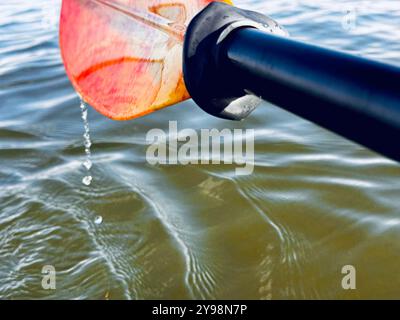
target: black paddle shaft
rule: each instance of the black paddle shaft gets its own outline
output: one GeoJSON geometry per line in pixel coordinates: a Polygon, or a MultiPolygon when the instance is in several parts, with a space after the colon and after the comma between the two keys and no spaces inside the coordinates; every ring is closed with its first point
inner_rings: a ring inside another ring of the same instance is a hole
{"type": "MultiPolygon", "coordinates": [[[[250,27],[243,26],[232,31],[213,49],[209,49],[214,64],[208,63],[215,74],[215,81],[208,81],[217,88],[213,94],[218,96],[218,90],[230,97],[228,104],[245,92],[255,95],[317,124],[352,140],[395,160],[400,161],[400,68],[345,53],[307,44],[250,27]]],[[[240,119],[240,116],[227,116],[223,109],[214,109],[219,105],[200,98],[198,103],[207,111],[215,115],[227,118],[240,119]]],[[[221,37],[222,28],[210,38],[221,37]]],[[[193,95],[198,96],[198,90],[205,89],[197,87],[193,95]]],[[[223,97],[214,96],[212,102],[223,97]]],[[[205,42],[198,47],[204,50],[205,42]]],[[[191,94],[191,85],[187,85],[191,94]]],[[[202,95],[208,95],[205,90],[202,95]]]]}
{"type": "Polygon", "coordinates": [[[289,111],[392,158],[400,161],[400,69],[389,65],[326,49],[279,37],[254,29],[247,28],[237,30],[227,40],[222,56],[225,63],[223,73],[230,79],[237,79],[241,87],[250,91],[256,95],[289,111]]]}

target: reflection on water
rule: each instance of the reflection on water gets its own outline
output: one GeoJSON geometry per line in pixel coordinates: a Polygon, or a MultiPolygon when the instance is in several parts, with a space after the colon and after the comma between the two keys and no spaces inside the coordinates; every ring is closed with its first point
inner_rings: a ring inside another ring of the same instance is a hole
{"type": "MultiPolygon", "coordinates": [[[[13,0],[0,4],[0,259],[0,297],[5,298],[70,298],[131,299],[154,298],[244,298],[267,299],[292,298],[394,298],[400,295],[399,259],[400,241],[400,171],[398,165],[266,103],[244,122],[234,123],[209,117],[190,102],[130,122],[112,122],[89,109],[92,139],[92,157],[96,165],[89,169],[95,178],[89,188],[80,183],[87,169],[81,166],[86,159],[78,99],[67,78],[59,54],[54,15],[59,5],[50,0],[33,1],[13,0]],[[176,120],[184,128],[254,128],[256,133],[255,170],[251,176],[234,176],[235,166],[149,166],[145,160],[147,131],[154,127],[167,131],[169,120],[176,120]],[[357,290],[347,292],[341,288],[342,266],[355,265],[357,272],[357,290]],[[53,265],[57,272],[57,290],[47,291],[41,288],[41,270],[44,265],[53,265]]],[[[342,27],[349,1],[249,1],[241,0],[237,4],[271,15],[285,26],[294,37],[395,63],[400,62],[399,7],[397,1],[363,1],[355,4],[356,20],[351,28],[342,27]]]]}

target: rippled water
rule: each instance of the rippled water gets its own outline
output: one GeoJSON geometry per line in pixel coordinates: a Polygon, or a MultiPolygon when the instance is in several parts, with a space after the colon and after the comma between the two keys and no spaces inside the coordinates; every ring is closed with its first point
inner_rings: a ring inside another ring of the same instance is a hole
{"type": "MultiPolygon", "coordinates": [[[[26,298],[97,298],[101,299],[188,298],[243,298],[266,299],[299,298],[400,298],[400,166],[264,102],[246,122],[234,123],[216,119],[205,114],[190,101],[137,120],[126,122],[112,122],[89,109],[93,181],[89,187],[81,183],[87,169],[82,164],[86,159],[79,99],[68,81],[60,58],[57,35],[58,1],[34,1],[12,0],[0,3],[0,297],[9,299],[26,298]],[[181,128],[254,128],[256,135],[255,172],[249,176],[235,176],[233,165],[150,166],[145,160],[147,131],[152,128],[167,129],[169,120],[177,120],[181,128]],[[342,267],[349,264],[357,269],[357,290],[346,291],[341,288],[342,267]],[[42,268],[52,264],[57,272],[57,290],[42,290],[42,268]]],[[[241,0],[238,5],[271,15],[285,26],[293,37],[393,63],[400,64],[400,6],[398,0],[364,1],[337,1],[287,0],[249,1],[241,0]]]]}

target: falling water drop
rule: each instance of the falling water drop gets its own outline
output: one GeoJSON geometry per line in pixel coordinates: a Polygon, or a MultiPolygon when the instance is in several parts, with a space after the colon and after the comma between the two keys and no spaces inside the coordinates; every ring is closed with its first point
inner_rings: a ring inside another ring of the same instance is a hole
{"type": "Polygon", "coordinates": [[[89,186],[91,184],[92,180],[92,176],[86,176],[82,179],[82,183],[87,186],[89,186]]]}
{"type": "Polygon", "coordinates": [[[96,216],[94,222],[95,224],[100,225],[103,221],[103,217],[101,216],[96,216]]]}
{"type": "Polygon", "coordinates": [[[87,170],[89,171],[91,169],[92,165],[92,164],[91,160],[88,159],[84,161],[83,165],[86,169],[87,170]]]}
{"type": "Polygon", "coordinates": [[[82,109],[82,119],[85,121],[87,121],[87,116],[88,114],[87,109],[82,109]]]}

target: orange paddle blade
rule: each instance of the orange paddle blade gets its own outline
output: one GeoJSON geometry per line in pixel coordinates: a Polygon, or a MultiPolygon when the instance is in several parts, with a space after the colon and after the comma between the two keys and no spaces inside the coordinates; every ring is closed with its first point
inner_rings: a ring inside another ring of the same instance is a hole
{"type": "MultiPolygon", "coordinates": [[[[212,1],[208,0],[69,0],[63,0],[60,25],[60,44],[62,56],[67,73],[74,87],[84,100],[105,116],[117,120],[126,120],[141,116],[189,98],[183,79],[182,70],[182,52],[184,33],[192,17],[212,1]]],[[[221,2],[231,3],[230,0],[225,0],[221,2]]]]}

